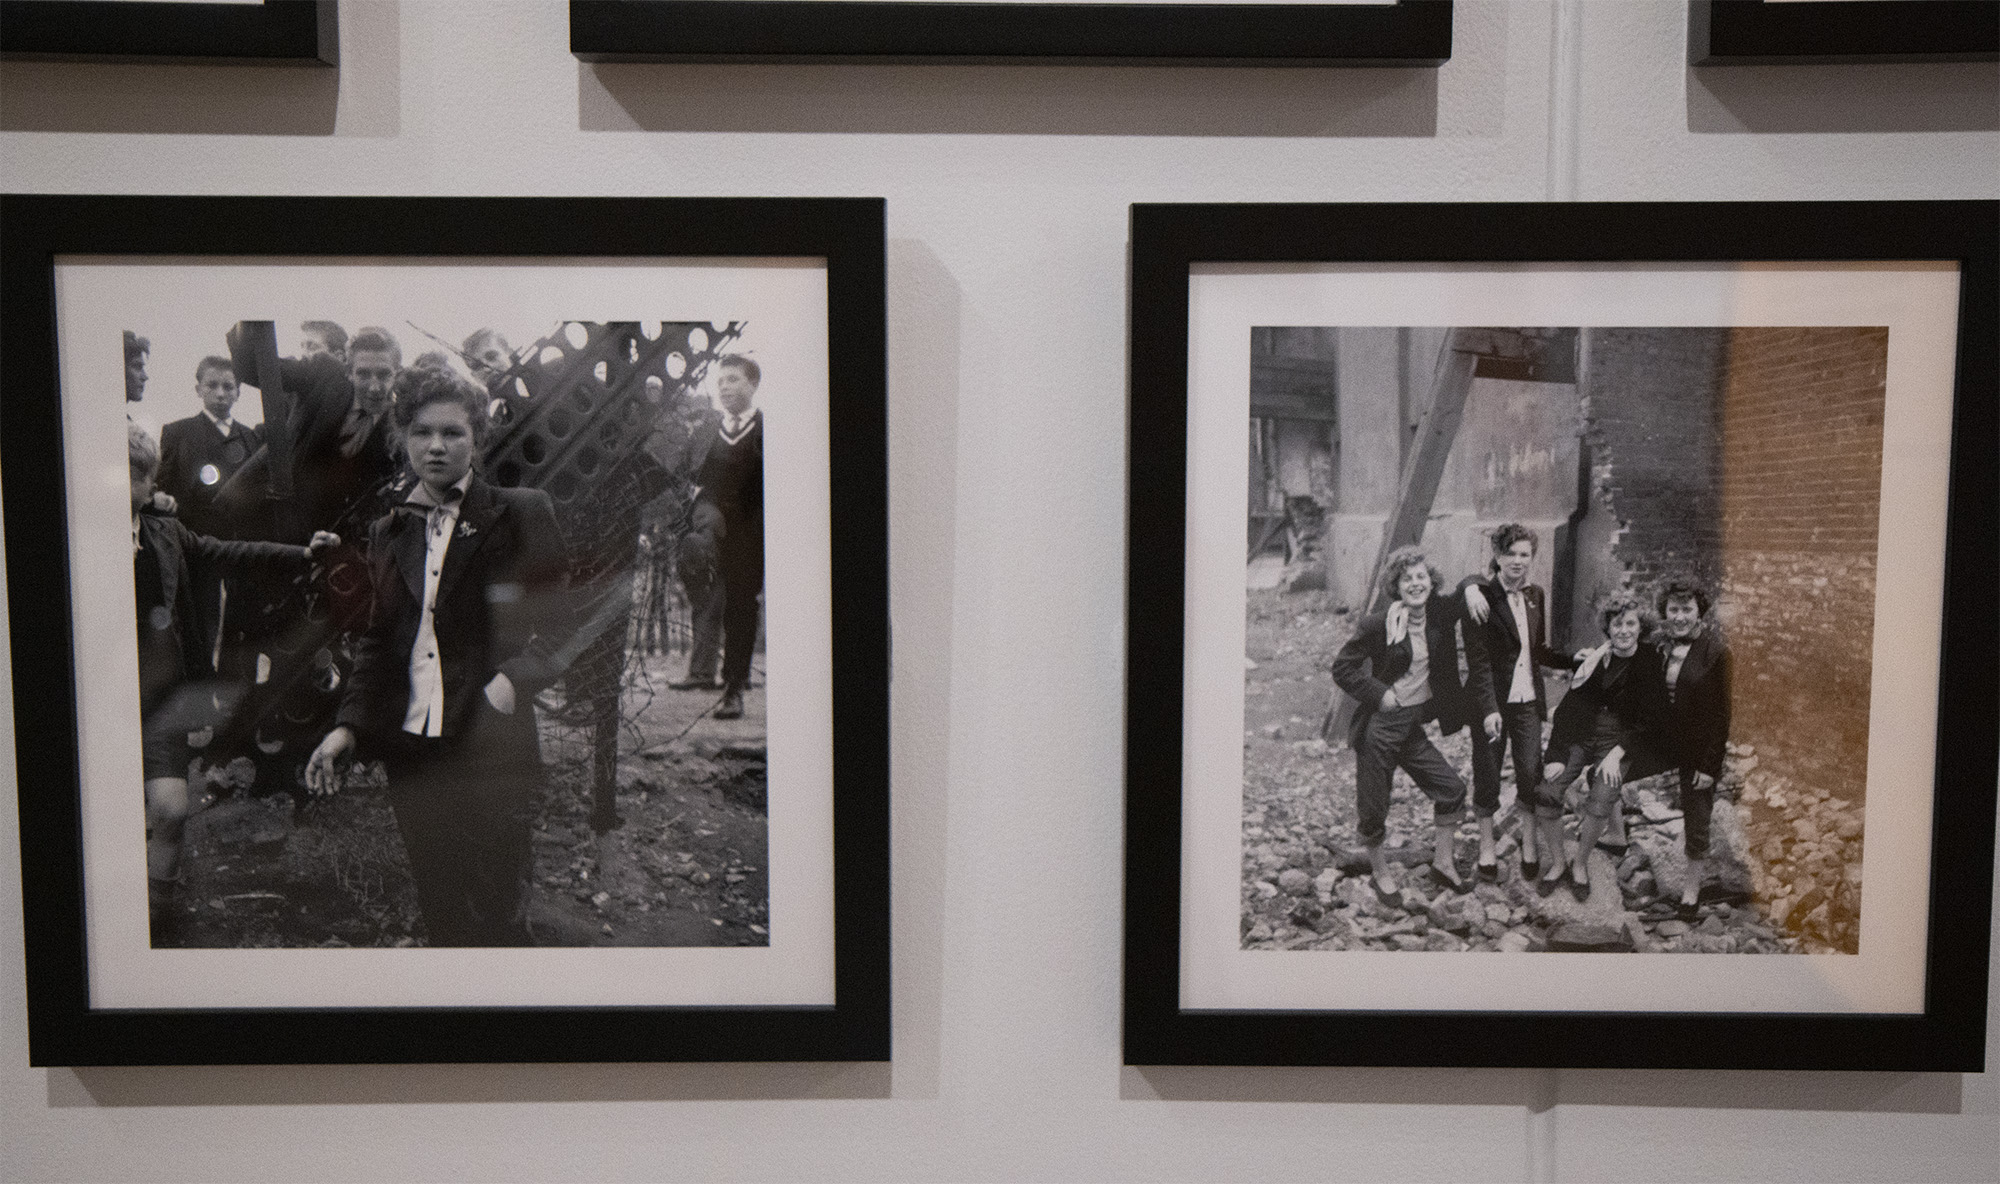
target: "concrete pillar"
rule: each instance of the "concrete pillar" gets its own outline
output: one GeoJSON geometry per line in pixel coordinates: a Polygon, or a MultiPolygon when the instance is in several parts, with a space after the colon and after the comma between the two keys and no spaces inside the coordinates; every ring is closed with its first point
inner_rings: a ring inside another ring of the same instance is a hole
{"type": "Polygon", "coordinates": [[[1341,328],[1337,366],[1337,419],[1339,462],[1336,467],[1337,505],[1330,522],[1327,555],[1329,584],[1335,602],[1357,608],[1365,604],[1373,564],[1398,493],[1402,444],[1402,360],[1398,329],[1385,327],[1341,328]]]}

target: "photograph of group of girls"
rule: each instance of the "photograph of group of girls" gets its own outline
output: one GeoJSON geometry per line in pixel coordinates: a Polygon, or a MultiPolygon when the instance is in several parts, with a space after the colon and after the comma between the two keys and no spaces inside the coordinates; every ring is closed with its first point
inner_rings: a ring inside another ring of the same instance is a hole
{"type": "Polygon", "coordinates": [[[1473,328],[1271,327],[1252,329],[1241,913],[1244,949],[1539,952],[1854,953],[1859,949],[1887,330],[1873,327],[1473,328]]]}
{"type": "Polygon", "coordinates": [[[423,313],[191,326],[165,308],[155,321],[122,330],[144,777],[130,801],[144,804],[150,940],[155,947],[649,945],[769,945],[769,893],[761,600],[764,568],[762,363],[743,322],[444,323],[423,313]]]}

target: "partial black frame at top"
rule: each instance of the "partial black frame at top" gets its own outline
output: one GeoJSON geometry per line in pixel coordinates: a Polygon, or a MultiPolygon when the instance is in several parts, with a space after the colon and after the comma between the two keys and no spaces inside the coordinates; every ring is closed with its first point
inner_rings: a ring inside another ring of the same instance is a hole
{"type": "Polygon", "coordinates": [[[887,1060],[890,1052],[887,525],[884,204],[880,199],[316,198],[9,196],[0,199],[0,345],[9,363],[0,469],[4,491],[28,983],[30,1059],[36,1065],[296,1063],[887,1060]],[[835,1003],[829,1007],[481,1007],[104,1010],[90,1007],[86,953],[78,737],[54,274],[58,255],[564,258],[823,257],[827,264],[830,451],[832,658],[835,1003]]]}
{"type": "Polygon", "coordinates": [[[1452,4],[1447,0],[1400,0],[1382,5],[1291,3],[1236,4],[936,2],[932,0],[571,0],[571,52],[586,61],[763,61],[980,63],[984,62],[1214,64],[1355,66],[1437,66],[1451,56],[1452,4]]]}
{"type": "Polygon", "coordinates": [[[1688,63],[1693,66],[1979,61],[2000,60],[2000,0],[1813,0],[1772,3],[1767,0],[1690,0],[1688,11],[1688,63]]]}
{"type": "Polygon", "coordinates": [[[1812,203],[1355,204],[1351,205],[1134,205],[1131,222],[1124,1061],[1136,1065],[1328,1065],[1982,1071],[2000,716],[2000,637],[1990,578],[2000,559],[1993,523],[2000,517],[2000,375],[2000,202],[1830,202],[1812,203]],[[1958,264],[1961,283],[1952,431],[1941,657],[1924,1009],[1921,1015],[1415,1011],[1193,1011],[1180,1008],[1183,713],[1190,268],[1196,263],[1649,263],[1787,261],[1948,260],[1958,264]]]}
{"type": "Polygon", "coordinates": [[[338,66],[338,0],[265,0],[260,4],[134,2],[130,0],[0,0],[0,58],[187,63],[338,66]]]}

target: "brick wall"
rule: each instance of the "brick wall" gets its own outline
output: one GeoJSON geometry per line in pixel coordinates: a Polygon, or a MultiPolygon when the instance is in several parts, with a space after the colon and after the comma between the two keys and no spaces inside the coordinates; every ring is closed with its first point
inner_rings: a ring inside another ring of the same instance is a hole
{"type": "Polygon", "coordinates": [[[1623,581],[1644,590],[1669,571],[1690,570],[1719,590],[1718,614],[1737,661],[1733,740],[1758,746],[1782,774],[1857,800],[1864,789],[1887,334],[1882,328],[1734,328],[1730,329],[1591,329],[1585,408],[1592,463],[1592,512],[1610,525],[1578,559],[1578,592],[1588,596],[1623,581]]]}
{"type": "Polygon", "coordinates": [[[1637,329],[1590,329],[1585,411],[1593,464],[1592,497],[1607,501],[1621,528],[1612,542],[1619,575],[1596,574],[1579,582],[1579,594],[1589,601],[1625,576],[1642,588],[1670,570],[1688,570],[1714,582],[1721,548],[1719,401],[1729,330],[1701,328],[1637,329]]]}
{"type": "Polygon", "coordinates": [[[1779,756],[1789,773],[1858,801],[1865,783],[1887,334],[1881,328],[1746,328],[1732,330],[1720,424],[1723,608],[1738,666],[1735,731],[1740,742],[1759,743],[1779,756]]]}

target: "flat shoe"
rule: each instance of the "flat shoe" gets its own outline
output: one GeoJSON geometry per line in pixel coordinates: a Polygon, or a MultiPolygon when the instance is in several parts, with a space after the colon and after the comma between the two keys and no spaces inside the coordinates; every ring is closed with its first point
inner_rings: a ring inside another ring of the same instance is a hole
{"type": "Polygon", "coordinates": [[[1478,878],[1483,881],[1490,882],[1497,882],[1499,878],[1499,868],[1497,862],[1491,863],[1477,863],[1476,868],[1478,878]]]}
{"type": "Polygon", "coordinates": [[[1680,902],[1675,907],[1675,918],[1686,923],[1693,924],[1700,920],[1700,908],[1698,903],[1680,902]]]}
{"type": "Polygon", "coordinates": [[[1615,856],[1623,856],[1629,849],[1629,843],[1615,844],[1600,839],[1594,844],[1597,848],[1615,856]]]}
{"type": "Polygon", "coordinates": [[[1593,885],[1589,882],[1579,882],[1572,876],[1569,883],[1569,890],[1574,899],[1581,903],[1587,903],[1591,895],[1593,885]]]}
{"type": "Polygon", "coordinates": [[[1379,882],[1371,876],[1369,882],[1371,888],[1379,902],[1386,906],[1400,908],[1404,905],[1400,888],[1391,892],[1383,889],[1379,882]]]}
{"type": "Polygon", "coordinates": [[[1566,872],[1553,877],[1535,879],[1535,889],[1540,897],[1548,897],[1559,887],[1563,885],[1567,876],[1566,872]]]}
{"type": "Polygon", "coordinates": [[[1531,860],[1523,859],[1520,864],[1520,869],[1523,879],[1530,881],[1535,881],[1541,876],[1541,864],[1539,860],[1531,860]]]}

